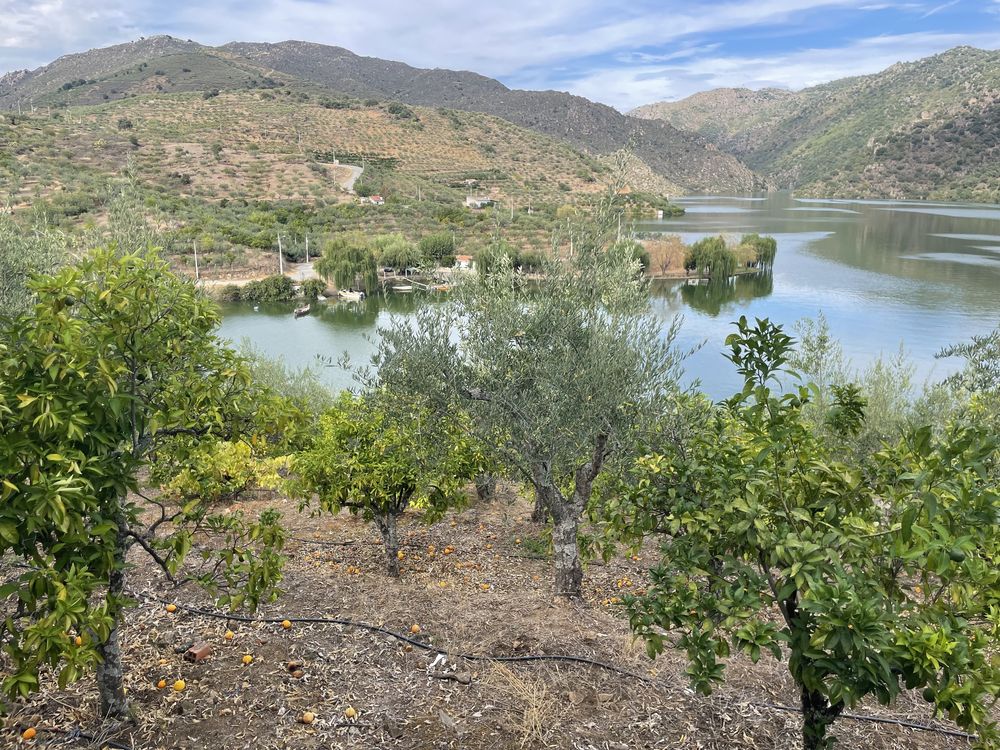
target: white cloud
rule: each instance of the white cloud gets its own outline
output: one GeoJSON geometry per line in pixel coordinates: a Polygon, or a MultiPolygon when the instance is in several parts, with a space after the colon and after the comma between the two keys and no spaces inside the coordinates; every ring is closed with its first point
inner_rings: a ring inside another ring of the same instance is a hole
{"type": "Polygon", "coordinates": [[[814,14],[841,11],[869,12],[891,9],[905,13],[938,12],[931,3],[908,0],[735,0],[691,3],[686,0],[636,0],[624,5],[602,0],[513,0],[460,4],[453,0],[384,0],[378,4],[347,0],[111,0],[0,0],[0,71],[41,65],[61,55],[161,32],[214,45],[232,41],[276,41],[298,39],[342,46],[361,54],[400,60],[418,66],[473,70],[523,87],[565,89],[624,109],[653,100],[679,97],[710,86],[769,82],[795,88],[841,76],[874,71],[901,59],[911,59],[959,44],[997,45],[990,34],[877,37],[834,49],[776,53],[761,57],[724,55],[719,52],[719,37],[739,31],[802,32],[814,14]]]}
{"type": "Polygon", "coordinates": [[[665,100],[676,100],[709,88],[728,87],[761,88],[767,86],[798,89],[845,77],[872,73],[886,68],[897,62],[917,59],[938,53],[958,45],[968,45],[990,49],[1000,48],[1000,30],[993,32],[965,34],[921,33],[867,37],[842,47],[810,49],[756,56],[698,56],[677,65],[644,65],[598,69],[577,78],[562,81],[560,87],[586,97],[606,102],[623,110],[642,104],[665,100]]]}

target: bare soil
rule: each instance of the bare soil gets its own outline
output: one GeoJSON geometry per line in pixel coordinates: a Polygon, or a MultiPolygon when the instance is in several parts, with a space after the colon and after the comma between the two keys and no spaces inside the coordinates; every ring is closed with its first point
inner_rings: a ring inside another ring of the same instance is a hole
{"type": "MultiPolygon", "coordinates": [[[[584,601],[569,605],[553,599],[550,563],[544,556],[543,530],[529,521],[531,506],[508,490],[497,502],[476,505],[428,526],[414,513],[403,519],[403,577],[393,581],[383,572],[384,554],[374,528],[351,516],[309,518],[284,499],[246,503],[253,511],[275,504],[283,510],[289,534],[283,596],[257,613],[264,617],[335,617],[365,622],[406,635],[417,624],[416,640],[455,652],[489,655],[567,654],[597,659],[646,678],[649,682],[591,666],[556,661],[494,662],[440,657],[385,635],[342,625],[227,622],[182,610],[169,615],[162,602],[210,608],[209,598],[192,587],[170,590],[137,553],[129,588],[145,596],[130,614],[125,628],[126,682],[135,713],[134,723],[100,722],[94,683],[88,678],[62,691],[48,678],[33,699],[16,703],[0,732],[0,747],[107,747],[108,740],[128,748],[179,749],[461,748],[465,749],[548,748],[615,750],[629,748],[800,748],[800,716],[760,704],[797,705],[797,694],[782,663],[731,658],[725,683],[707,698],[693,693],[685,676],[683,654],[673,652],[651,662],[631,636],[616,596],[643,587],[654,553],[587,566],[584,601]],[[214,649],[207,660],[193,665],[177,653],[194,641],[207,641],[214,649]],[[37,726],[38,737],[29,742],[19,736],[27,726],[37,726]],[[291,674],[288,662],[301,662],[301,676],[291,674]],[[316,715],[311,725],[300,721],[306,710],[316,715]],[[180,678],[187,686],[179,693],[169,687],[180,678]],[[236,634],[230,643],[223,638],[228,627],[236,634]]],[[[834,726],[840,747],[903,750],[968,747],[966,739],[888,725],[842,719],[834,726]]],[[[862,704],[855,712],[955,728],[934,718],[919,696],[906,694],[891,708],[862,704]]]]}

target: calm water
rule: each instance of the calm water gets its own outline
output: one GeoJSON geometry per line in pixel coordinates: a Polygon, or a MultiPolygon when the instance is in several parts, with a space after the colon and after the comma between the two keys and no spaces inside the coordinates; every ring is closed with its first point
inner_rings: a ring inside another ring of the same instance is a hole
{"type": "MultiPolygon", "coordinates": [[[[943,346],[992,330],[1000,321],[1000,206],[936,203],[794,199],[784,193],[763,198],[696,197],[681,199],[688,213],[683,217],[638,225],[637,230],[676,233],[689,242],[712,234],[756,232],[775,236],[779,247],[773,277],[740,277],[733,288],[723,291],[674,283],[658,283],[653,301],[655,312],[666,321],[679,314],[684,317],[681,345],[707,344],[686,362],[687,379],[697,378],[713,397],[725,397],[740,385],[731,365],[722,357],[723,341],[738,315],[766,317],[790,327],[796,320],[823,312],[854,365],[863,366],[882,353],[894,354],[902,343],[917,369],[917,379],[939,379],[959,364],[933,358],[943,346]]],[[[245,338],[270,355],[282,357],[291,365],[315,364],[317,355],[335,359],[346,350],[357,363],[365,362],[374,348],[375,331],[395,314],[406,314],[424,302],[420,296],[399,295],[358,304],[333,303],[305,318],[293,320],[290,305],[262,306],[259,313],[244,305],[224,305],[222,335],[237,342],[245,338]]],[[[350,386],[350,374],[337,368],[323,368],[323,377],[336,387],[350,386]]]]}

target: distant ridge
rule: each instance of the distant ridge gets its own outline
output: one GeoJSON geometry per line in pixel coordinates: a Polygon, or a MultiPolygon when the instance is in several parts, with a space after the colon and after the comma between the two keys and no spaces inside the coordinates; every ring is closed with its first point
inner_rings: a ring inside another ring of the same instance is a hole
{"type": "Polygon", "coordinates": [[[1000,52],[958,47],[943,53],[913,62],[895,64],[881,73],[844,79],[794,92],[776,90],[720,89],[699,93],[678,102],[662,102],[639,107],[630,114],[695,131],[784,187],[794,186],[799,192],[848,197],[937,198],[1000,202],[1000,52]]]}
{"type": "Polygon", "coordinates": [[[706,138],[682,131],[670,124],[628,117],[610,107],[562,92],[512,90],[497,81],[472,72],[414,68],[403,63],[359,56],[343,48],[293,40],[276,44],[233,42],[217,49],[164,35],[63,57],[34,71],[20,71],[0,77],[0,109],[11,110],[30,105],[94,104],[146,93],[220,89],[233,90],[256,87],[275,79],[357,97],[396,100],[407,104],[486,113],[555,138],[599,156],[628,148],[654,172],[687,192],[747,192],[766,188],[768,183],[733,156],[722,152],[706,138]],[[170,71],[157,65],[169,60],[173,63],[170,71]]]}

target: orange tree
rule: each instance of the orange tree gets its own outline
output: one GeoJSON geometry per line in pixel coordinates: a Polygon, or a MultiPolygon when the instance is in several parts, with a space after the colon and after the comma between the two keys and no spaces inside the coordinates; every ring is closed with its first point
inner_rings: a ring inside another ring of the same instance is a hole
{"type": "Polygon", "coordinates": [[[61,686],[96,666],[103,715],[127,715],[119,629],[129,597],[126,587],[129,549],[140,548],[175,581],[183,580],[181,565],[199,530],[214,540],[202,552],[217,562],[216,576],[198,576],[201,583],[220,588],[222,602],[253,604],[272,593],[280,575],[281,530],[273,511],[252,522],[238,513],[218,513],[196,493],[177,504],[144,495],[137,478],[154,455],[178,459],[205,440],[234,439],[251,428],[257,399],[242,361],[213,336],[219,320],[215,306],[186,281],[176,278],[156,255],[122,255],[105,248],[52,276],[41,277],[29,284],[38,301],[33,313],[8,322],[0,332],[0,556],[20,561],[0,583],[2,690],[8,695],[25,696],[38,687],[42,668],[56,668],[61,686]]]}
{"type": "MultiPolygon", "coordinates": [[[[788,668],[798,688],[804,717],[803,746],[808,750],[831,746],[827,729],[844,709],[871,695],[887,705],[904,689],[923,689],[923,698],[964,727],[979,733],[982,746],[996,747],[997,733],[989,711],[1000,693],[1000,663],[995,654],[1000,625],[1000,573],[998,521],[1000,494],[990,471],[998,459],[997,442],[983,432],[955,425],[937,437],[924,428],[881,450],[860,468],[836,462],[833,440],[822,441],[801,416],[810,390],[804,386],[783,394],[773,387],[794,342],[767,320],[751,325],[741,318],[738,333],[729,336],[730,357],[746,380],[742,391],[716,407],[697,404],[638,463],[634,483],[604,508],[612,535],[632,539],[651,534],[662,540],[662,554],[646,594],[625,599],[632,628],[646,639],[651,657],[670,645],[686,651],[693,685],[705,692],[724,677],[724,658],[736,647],[756,662],[764,652],[788,659],[788,668]]],[[[864,404],[853,386],[838,389],[829,422],[834,436],[859,429],[864,404]]]]}
{"type": "Polygon", "coordinates": [[[315,493],[320,510],[336,513],[345,508],[375,524],[383,538],[388,574],[399,576],[397,521],[409,507],[420,509],[428,521],[438,518],[448,509],[466,501],[465,485],[479,473],[484,465],[474,442],[462,427],[459,419],[435,413],[421,406],[418,400],[393,398],[384,391],[371,391],[364,395],[343,394],[333,408],[321,417],[319,428],[312,447],[295,454],[292,463],[292,492],[304,498],[303,507],[312,504],[315,493]]]}

